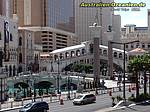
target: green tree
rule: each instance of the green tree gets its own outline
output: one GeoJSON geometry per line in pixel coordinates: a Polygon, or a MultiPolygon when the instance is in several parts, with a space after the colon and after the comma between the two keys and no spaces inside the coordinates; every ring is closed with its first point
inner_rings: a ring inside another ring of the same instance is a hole
{"type": "Polygon", "coordinates": [[[138,79],[140,71],[142,66],[141,65],[141,57],[140,56],[136,56],[130,60],[129,61],[128,67],[129,71],[133,73],[133,76],[135,76],[136,88],[136,96],[138,99],[139,95],[139,83],[138,79]]]}
{"type": "Polygon", "coordinates": [[[150,71],[150,54],[143,54],[145,55],[137,56],[136,56],[130,60],[129,59],[128,68],[130,72],[132,72],[135,77],[136,81],[136,97],[140,96],[139,95],[139,83],[138,79],[140,71],[142,71],[144,74],[144,94],[148,94],[147,93],[146,81],[147,83],[146,79],[147,81],[146,75],[146,71],[150,71]]]}

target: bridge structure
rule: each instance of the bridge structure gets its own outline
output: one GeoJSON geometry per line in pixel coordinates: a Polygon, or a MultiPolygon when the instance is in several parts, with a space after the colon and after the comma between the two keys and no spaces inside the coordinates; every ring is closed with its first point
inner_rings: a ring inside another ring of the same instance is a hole
{"type": "MultiPolygon", "coordinates": [[[[50,72],[52,73],[45,72],[41,72],[36,74],[35,73],[31,73],[26,75],[16,76],[7,78],[7,88],[8,94],[10,97],[14,97],[18,95],[25,96],[23,95],[28,96],[27,94],[32,92],[33,94],[34,88],[36,92],[38,95],[39,91],[43,91],[43,93],[56,93],[56,91],[59,87],[59,90],[63,92],[64,91],[68,91],[68,85],[69,87],[69,91],[77,90],[79,88],[84,88],[84,84],[87,83],[85,84],[93,83],[93,79],[91,78],[85,78],[82,73],[70,72],[60,72],[59,74],[56,72],[50,72]],[[58,86],[58,82],[59,80],[59,84],[58,86]]],[[[86,86],[88,86],[87,84],[86,86]]]]}
{"type": "MultiPolygon", "coordinates": [[[[46,65],[46,71],[53,72],[58,72],[63,71],[65,67],[71,64],[79,63],[82,64],[93,64],[93,43],[90,41],[86,41],[88,42],[83,42],[79,45],[72,46],[60,49],[55,50],[51,52],[50,53],[49,61],[46,65]]],[[[117,68],[121,70],[123,69],[123,61],[124,55],[123,53],[124,51],[120,49],[113,48],[113,59],[114,69],[118,69],[117,68]]],[[[100,55],[99,53],[100,59],[100,66],[105,65],[105,69],[108,69],[108,47],[103,45],[99,45],[100,55]]],[[[126,60],[128,60],[128,53],[126,50],[126,60]]],[[[41,62],[43,61],[42,59],[41,62]]],[[[46,64],[41,64],[44,65],[46,64]]],[[[109,75],[108,73],[107,75],[109,75]]]]}
{"type": "MultiPolygon", "coordinates": [[[[80,83],[83,87],[85,83],[85,82],[92,85],[93,81],[92,79],[85,79],[86,74],[85,72],[81,73],[64,71],[64,68],[71,64],[76,64],[74,63],[81,64],[79,63],[86,64],[93,64],[93,43],[89,41],[85,42],[83,42],[79,45],[72,46],[60,49],[55,50],[51,52],[50,53],[48,59],[44,60],[43,59],[45,58],[41,58],[40,64],[40,68],[42,67],[46,67],[45,72],[44,71],[37,74],[33,74],[33,73],[27,75],[23,75],[16,77],[9,78],[7,81],[8,90],[9,92],[8,93],[12,92],[16,94],[21,93],[21,92],[25,94],[30,93],[27,91],[33,91],[34,88],[38,91],[44,90],[48,92],[49,91],[50,93],[51,89],[58,89],[62,90],[66,90],[68,86],[68,81],[70,84],[70,89],[75,90],[79,87],[80,83]],[[79,78],[73,76],[77,75],[79,78]]],[[[124,51],[120,49],[113,48],[113,63],[115,67],[120,69],[121,71],[123,67],[123,53],[124,51]]],[[[100,64],[106,64],[106,68],[107,70],[108,52],[108,48],[107,46],[99,45],[100,55],[99,53],[100,59],[100,64]]],[[[126,52],[126,57],[128,60],[128,52],[126,52]]]]}

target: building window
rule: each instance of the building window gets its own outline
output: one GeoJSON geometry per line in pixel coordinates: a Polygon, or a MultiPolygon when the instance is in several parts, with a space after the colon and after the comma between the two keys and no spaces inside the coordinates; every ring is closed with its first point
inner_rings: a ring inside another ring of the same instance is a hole
{"type": "Polygon", "coordinates": [[[19,53],[19,63],[22,63],[22,53],[19,53]]]}
{"type": "Polygon", "coordinates": [[[143,48],[145,48],[145,44],[143,42],[142,47],[143,48]]]}
{"type": "Polygon", "coordinates": [[[128,45],[126,45],[126,48],[128,48],[128,45]]]}
{"type": "Polygon", "coordinates": [[[131,43],[131,48],[135,48],[134,47],[131,43]]]}
{"type": "Polygon", "coordinates": [[[19,37],[19,46],[22,46],[22,37],[19,37]]]}
{"type": "Polygon", "coordinates": [[[150,44],[148,44],[148,48],[150,48],[150,44]]]}
{"type": "Polygon", "coordinates": [[[107,56],[105,55],[107,55],[107,50],[103,50],[103,55],[107,56]]]}
{"type": "Polygon", "coordinates": [[[10,35],[10,41],[13,41],[13,38],[11,32],[10,35]]]}
{"type": "Polygon", "coordinates": [[[114,52],[114,57],[117,58],[117,52],[114,52]]]}

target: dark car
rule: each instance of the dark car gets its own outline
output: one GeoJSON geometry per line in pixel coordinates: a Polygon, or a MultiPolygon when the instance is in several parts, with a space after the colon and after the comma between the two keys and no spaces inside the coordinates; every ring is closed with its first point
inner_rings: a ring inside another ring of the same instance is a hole
{"type": "Polygon", "coordinates": [[[35,102],[26,104],[26,105],[19,110],[19,112],[47,112],[48,109],[49,111],[49,107],[48,103],[47,103],[43,101],[44,102],[35,102]]]}

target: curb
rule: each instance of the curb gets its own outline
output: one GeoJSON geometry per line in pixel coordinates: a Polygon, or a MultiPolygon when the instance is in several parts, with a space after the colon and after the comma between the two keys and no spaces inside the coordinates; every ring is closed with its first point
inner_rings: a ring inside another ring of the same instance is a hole
{"type": "Polygon", "coordinates": [[[105,108],[94,112],[109,112],[117,110],[124,109],[127,107],[131,107],[137,105],[135,104],[131,104],[128,106],[124,106],[115,108],[113,107],[105,108]]]}
{"type": "Polygon", "coordinates": [[[22,108],[24,106],[18,106],[20,107],[8,108],[0,110],[0,112],[8,111],[18,109],[22,108]]]}

